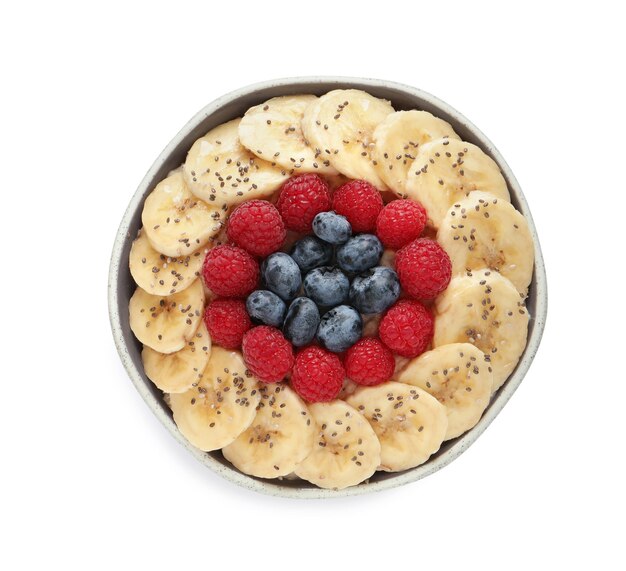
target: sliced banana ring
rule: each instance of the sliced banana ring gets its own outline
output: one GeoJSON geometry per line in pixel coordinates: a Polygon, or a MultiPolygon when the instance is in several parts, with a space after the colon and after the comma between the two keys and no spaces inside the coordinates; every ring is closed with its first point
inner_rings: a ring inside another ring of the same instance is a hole
{"type": "Polygon", "coordinates": [[[495,270],[510,280],[520,293],[526,294],[532,277],[534,262],[534,249],[533,240],[526,219],[508,202],[502,200],[491,194],[476,190],[453,205],[443,219],[436,238],[451,258],[453,275],[462,274],[469,270],[486,269],[495,270]]]}
{"type": "Polygon", "coordinates": [[[314,150],[308,145],[302,132],[301,123],[306,107],[319,99],[313,95],[292,95],[273,98],[248,110],[239,124],[239,137],[242,144],[258,157],[276,164],[291,174],[310,172],[316,172],[321,175],[337,175],[337,171],[321,157],[321,153],[314,150]]]}
{"type": "Polygon", "coordinates": [[[193,284],[181,292],[168,296],[157,296],[149,293],[138,287],[131,298],[129,304],[129,319],[131,329],[139,341],[145,345],[161,353],[171,353],[181,350],[188,341],[192,339],[202,319],[203,307],[205,298],[203,286],[200,279],[196,279],[193,284]]]}
{"type": "Polygon", "coordinates": [[[447,408],[448,426],[444,440],[455,438],[475,426],[489,403],[493,382],[493,376],[488,358],[485,354],[473,345],[466,343],[455,343],[447,345],[443,345],[425,353],[412,360],[398,376],[397,381],[419,387],[434,397],[447,408]]]}
{"type": "Polygon", "coordinates": [[[425,111],[413,110],[409,111],[398,111],[387,115],[376,128],[373,135],[374,145],[372,155],[377,172],[386,185],[393,191],[399,194],[404,194],[409,169],[415,159],[420,146],[433,140],[442,138],[459,139],[450,124],[425,111]]]}
{"type": "Polygon", "coordinates": [[[452,343],[469,343],[474,345],[489,357],[493,374],[493,384],[492,391],[496,391],[506,380],[517,364],[526,346],[529,315],[524,303],[524,296],[520,294],[510,281],[496,272],[489,270],[468,271],[468,275],[454,277],[447,288],[437,299],[435,305],[435,326],[433,346],[437,347],[452,343]]]}
{"type": "Polygon", "coordinates": [[[381,190],[386,190],[386,186],[378,174],[372,161],[373,135],[375,129],[384,118],[394,111],[389,102],[372,96],[362,91],[351,89],[349,90],[336,90],[329,92],[307,107],[302,120],[302,129],[306,140],[323,161],[327,161],[342,174],[352,179],[365,179],[381,190]]]}
{"type": "Polygon", "coordinates": [[[373,387],[361,387],[346,401],[361,413],[368,421],[378,436],[381,446],[381,463],[378,469],[390,472],[405,470],[422,464],[439,449],[446,435],[448,421],[445,407],[429,394],[419,388],[399,382],[389,382],[373,387]]]}
{"type": "Polygon", "coordinates": [[[251,425],[234,441],[222,450],[225,458],[244,473],[263,478],[274,478],[290,474],[312,451],[316,433],[316,426],[309,413],[307,406],[287,384],[272,384],[260,387],[261,398],[256,415],[251,425]]]}
{"type": "Polygon", "coordinates": [[[189,255],[208,243],[211,237],[221,230],[227,213],[216,206],[207,204],[200,200],[189,191],[180,171],[176,171],[159,183],[145,201],[142,216],[144,231],[153,248],[166,256],[176,257],[189,255]]]}
{"type": "Polygon", "coordinates": [[[199,198],[221,210],[227,209],[244,201],[268,197],[290,176],[286,170],[257,157],[242,145],[239,139],[238,130],[241,119],[236,119],[218,126],[199,139],[195,141],[188,153],[183,169],[185,179],[191,191],[199,198]]]}
{"type": "Polygon", "coordinates": [[[145,345],[142,352],[142,359],[145,373],[158,388],[167,393],[180,393],[189,390],[194,383],[198,383],[202,378],[211,353],[211,339],[204,323],[201,321],[197,330],[192,337],[181,350],[174,353],[166,354],[160,353],[145,345]]]}
{"type": "Polygon", "coordinates": [[[380,461],[380,444],[373,430],[358,412],[344,401],[336,400],[329,403],[314,403],[308,407],[316,423],[317,437],[314,442],[313,451],[295,470],[296,475],[322,488],[331,489],[341,489],[361,483],[373,474],[380,461]]]}
{"type": "Polygon", "coordinates": [[[155,250],[150,243],[142,229],[132,245],[129,258],[130,272],[137,285],[149,293],[162,296],[171,295],[189,287],[200,274],[201,269],[205,255],[208,249],[204,246],[194,252],[177,257],[170,257],[155,250]]]}
{"type": "Polygon", "coordinates": [[[496,163],[478,147],[466,142],[448,138],[432,141],[421,146],[408,172],[404,196],[421,202],[426,209],[430,225],[438,229],[447,211],[468,193],[477,190],[481,190],[492,193],[498,198],[509,202],[510,198],[506,183],[496,163]]]}
{"type": "Polygon", "coordinates": [[[256,408],[260,400],[259,383],[247,370],[241,355],[238,351],[231,351],[215,346],[212,350],[211,357],[201,380],[187,392],[170,395],[170,403],[175,421],[180,431],[191,444],[204,451],[212,451],[228,445],[250,426],[256,414],[256,408]]]}

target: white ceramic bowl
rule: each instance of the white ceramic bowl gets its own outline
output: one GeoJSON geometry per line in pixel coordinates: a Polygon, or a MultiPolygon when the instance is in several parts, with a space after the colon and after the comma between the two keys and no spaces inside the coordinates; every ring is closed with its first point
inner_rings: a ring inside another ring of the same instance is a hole
{"type": "Polygon", "coordinates": [[[112,251],[108,288],[110,319],[117,350],[130,378],[150,409],[168,429],[174,438],[202,463],[228,480],[250,489],[272,495],[300,498],[322,498],[360,494],[383,490],[418,480],[444,467],[466,450],[487,427],[508,401],[527,373],[541,340],[547,312],[547,288],[545,271],[539,241],[528,205],[517,181],[502,156],[487,137],[467,119],[444,102],[416,88],[383,80],[337,77],[304,77],[274,80],[252,85],[223,96],[209,104],[192,118],[165,148],[150,168],[133,196],[121,222],[112,251]],[[141,215],[144,199],[155,186],[168,172],[181,164],[193,142],[217,125],[242,115],[248,108],[275,96],[303,93],[321,94],[337,88],[353,88],[365,90],[375,96],[390,100],[396,110],[417,108],[428,111],[449,122],[462,139],[477,145],[497,162],[508,184],[513,205],[524,214],[529,224],[535,246],[535,269],[529,292],[528,307],[531,316],[527,346],[515,370],[497,393],[477,425],[462,436],[444,443],[440,450],[421,466],[398,473],[376,472],[368,482],[341,491],[323,490],[301,480],[264,480],[243,474],[224,459],[220,452],[205,453],[191,446],[179,432],[161,393],[144,374],[141,358],[141,345],[131,332],[129,325],[128,302],[136,286],[129,272],[128,260],[131,243],[141,225],[141,215]]]}

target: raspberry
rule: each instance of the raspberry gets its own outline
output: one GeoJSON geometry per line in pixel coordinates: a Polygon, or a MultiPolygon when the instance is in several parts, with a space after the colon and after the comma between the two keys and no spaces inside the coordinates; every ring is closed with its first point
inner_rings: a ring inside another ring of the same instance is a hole
{"type": "Polygon", "coordinates": [[[281,248],[286,235],[284,224],[279,212],[273,204],[264,200],[252,200],[239,205],[230,216],[227,230],[228,238],[238,246],[255,256],[265,257],[281,248]]]}
{"type": "Polygon", "coordinates": [[[255,289],[259,278],[259,267],[257,261],[248,253],[244,250],[233,246],[221,245],[210,250],[203,263],[202,274],[206,286],[216,295],[226,297],[245,297],[255,289]]]}
{"type": "Polygon", "coordinates": [[[336,398],[341,390],[345,376],[343,365],[337,355],[315,346],[310,346],[300,351],[296,357],[295,363],[291,379],[291,386],[303,399],[309,402],[327,402],[336,398]]]}
{"type": "Polygon", "coordinates": [[[376,223],[376,233],[380,240],[387,248],[398,249],[420,236],[426,225],[427,213],[420,203],[410,200],[394,200],[386,205],[379,214],[376,223]]]}
{"type": "Polygon", "coordinates": [[[331,198],[328,185],[320,176],[312,173],[292,177],[284,183],[277,203],[277,207],[287,229],[303,233],[311,232],[313,219],[318,213],[330,210],[331,206],[331,198]]]}
{"type": "Polygon", "coordinates": [[[379,191],[367,181],[360,180],[356,180],[344,184],[335,191],[333,198],[333,210],[337,213],[347,218],[351,225],[354,233],[361,232],[373,232],[376,226],[376,220],[383,207],[383,202],[379,191]]]}
{"type": "Polygon", "coordinates": [[[210,335],[212,342],[226,349],[234,349],[241,346],[244,334],[253,326],[246,310],[245,304],[242,300],[228,299],[219,299],[211,302],[206,308],[204,315],[204,321],[210,335]]]}
{"type": "Polygon", "coordinates": [[[448,286],[451,276],[451,261],[444,249],[436,241],[426,238],[420,238],[410,243],[397,252],[395,263],[396,269],[402,288],[412,297],[423,300],[432,300],[448,286]]]}
{"type": "Polygon", "coordinates": [[[377,385],[389,380],[393,375],[395,368],[395,360],[393,354],[390,349],[377,339],[373,338],[363,338],[354,345],[347,351],[345,359],[345,365],[347,377],[359,385],[372,386],[377,385]]]}
{"type": "Polygon", "coordinates": [[[243,338],[242,349],[244,360],[249,370],[261,381],[268,383],[279,382],[291,371],[294,363],[293,347],[278,329],[268,326],[258,326],[248,331],[243,338]]]}
{"type": "Polygon", "coordinates": [[[389,309],[383,317],[379,325],[379,334],[382,341],[393,351],[399,355],[411,358],[423,353],[430,343],[434,329],[433,317],[427,308],[418,301],[408,300],[401,300],[389,309]]]}

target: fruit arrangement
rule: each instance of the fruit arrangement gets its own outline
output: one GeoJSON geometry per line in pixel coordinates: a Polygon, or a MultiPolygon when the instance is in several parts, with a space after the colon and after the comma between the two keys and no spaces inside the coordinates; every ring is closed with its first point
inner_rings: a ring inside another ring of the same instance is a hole
{"type": "Polygon", "coordinates": [[[204,451],[218,451],[241,472],[260,478],[300,478],[323,488],[340,489],[367,481],[377,470],[402,471],[425,463],[445,441],[459,436],[477,424],[493,395],[513,371],[525,348],[529,315],[524,303],[534,267],[534,244],[525,218],[510,203],[507,185],[496,163],[478,147],[461,140],[448,123],[422,110],[395,111],[390,103],[358,90],[334,90],[322,96],[299,95],[274,98],[248,110],[245,115],[214,128],[193,144],[183,165],[160,182],[145,200],[141,228],[131,247],[129,265],[137,287],[129,303],[130,327],[141,344],[145,373],[163,393],[179,429],[192,445],[204,451]]]}

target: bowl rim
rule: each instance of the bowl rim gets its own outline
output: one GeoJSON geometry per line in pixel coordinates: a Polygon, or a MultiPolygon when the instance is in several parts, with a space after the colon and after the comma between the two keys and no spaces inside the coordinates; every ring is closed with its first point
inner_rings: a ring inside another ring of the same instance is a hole
{"type": "Polygon", "coordinates": [[[245,488],[273,496],[304,499],[316,499],[357,495],[389,489],[419,480],[446,466],[461,455],[484,431],[505,406],[527,373],[539,347],[545,326],[548,302],[546,271],[538,236],[527,201],[516,178],[501,154],[489,139],[468,119],[444,101],[418,88],[388,80],[342,76],[304,76],[268,80],[248,85],[221,96],[208,104],[193,116],[165,147],[140,182],[126,209],[117,231],[111,255],[108,282],[109,317],[116,348],[125,369],[136,389],[148,406],[175,439],[203,464],[227,480],[245,488]],[[287,95],[286,89],[310,86],[313,90],[317,84],[332,84],[345,89],[366,87],[399,91],[411,97],[417,98],[442,111],[467,128],[496,162],[509,184],[509,189],[518,203],[519,209],[528,221],[535,249],[534,286],[535,305],[534,324],[521,359],[516,368],[496,395],[478,423],[469,431],[460,437],[444,452],[422,465],[376,482],[367,482],[341,490],[331,490],[313,487],[301,488],[281,485],[275,481],[264,481],[242,473],[235,468],[224,465],[210,455],[195,448],[181,435],[172,419],[165,414],[130,356],[122,328],[118,306],[118,282],[121,266],[124,262],[122,255],[126,240],[130,239],[129,229],[132,218],[143,201],[149,185],[158,171],[181,142],[203,121],[226,105],[261,90],[279,88],[287,95]]]}

